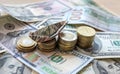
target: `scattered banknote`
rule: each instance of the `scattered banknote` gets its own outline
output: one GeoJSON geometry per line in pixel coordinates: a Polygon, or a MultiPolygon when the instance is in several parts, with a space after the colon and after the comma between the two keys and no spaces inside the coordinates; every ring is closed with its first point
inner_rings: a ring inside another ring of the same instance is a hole
{"type": "MultiPolygon", "coordinates": [[[[31,37],[34,41],[39,42],[44,42],[49,40],[53,38],[56,38],[54,37],[58,35],[58,34],[64,27],[67,23],[67,21],[60,21],[60,22],[53,24],[49,25],[38,30],[34,32],[30,32],[29,37],[30,35],[30,39],[31,37]]],[[[44,22],[44,23],[48,24],[45,22],[44,22]]],[[[41,24],[40,23],[40,25],[41,25],[41,24]]]]}
{"type": "Polygon", "coordinates": [[[68,21],[69,24],[73,24],[74,26],[79,25],[86,25],[91,26],[97,29],[104,31],[118,31],[119,33],[120,29],[119,31],[120,27],[119,25],[120,21],[120,17],[114,15],[110,13],[102,8],[92,0],[75,0],[77,1],[73,0],[65,0],[66,2],[64,3],[71,5],[73,9],[72,11],[71,11],[67,14],[65,15],[68,15],[69,20],[68,21]]]}
{"type": "Polygon", "coordinates": [[[9,14],[5,13],[1,8],[0,11],[0,16],[4,16],[9,14]]]}
{"type": "Polygon", "coordinates": [[[53,16],[60,17],[59,15],[62,15],[67,12],[71,10],[71,7],[68,6],[63,3],[59,0],[44,0],[46,1],[30,4],[20,5],[16,6],[8,5],[2,5],[1,3],[0,7],[1,9],[17,19],[22,21],[29,22],[40,21],[46,18],[55,17],[53,16]]]}
{"type": "Polygon", "coordinates": [[[120,24],[120,18],[116,16],[114,16],[104,12],[104,11],[99,10],[101,9],[94,8],[87,6],[83,6],[75,8],[72,12],[71,10],[71,13],[67,14],[70,16],[68,16],[69,18],[68,23],[71,24],[77,25],[81,25],[85,24],[86,25],[91,26],[100,30],[105,31],[115,31],[119,32],[120,27],[119,22],[120,24]]]}
{"type": "Polygon", "coordinates": [[[6,52],[6,50],[0,47],[0,53],[6,52]]]}
{"type": "Polygon", "coordinates": [[[120,48],[120,33],[116,32],[97,32],[93,43],[92,47],[87,49],[82,49],[78,48],[78,50],[81,50],[79,51],[85,54],[89,55],[95,58],[95,59],[106,58],[120,58],[120,50],[119,52],[120,48]]]}
{"type": "Polygon", "coordinates": [[[95,60],[82,70],[77,74],[120,74],[120,59],[118,58],[119,59],[113,58],[115,59],[103,59],[95,60]]]}
{"type": "Polygon", "coordinates": [[[83,24],[88,25],[103,31],[119,31],[120,27],[119,25],[120,21],[120,17],[118,17],[110,13],[103,9],[92,0],[79,0],[75,1],[71,0],[60,0],[62,1],[56,0],[51,0],[53,1],[49,1],[45,2],[47,1],[40,3],[42,2],[35,4],[19,6],[8,6],[0,5],[0,6],[3,10],[17,19],[19,19],[19,20],[28,22],[41,21],[44,19],[54,17],[54,18],[61,17],[62,19],[69,18],[68,23],[71,24],[75,24],[73,25],[78,24],[76,25],[81,24],[83,24]],[[49,7],[51,6],[52,8],[53,6],[53,10],[47,10],[47,11],[44,9],[49,9],[49,7]],[[58,4],[60,8],[55,9],[56,5],[58,6],[58,4]],[[51,5],[49,6],[48,8],[48,5],[51,5]],[[71,9],[72,7],[72,11],[71,9]],[[59,11],[57,10],[59,9],[59,11]],[[47,5],[47,8],[46,6],[47,5]],[[42,10],[44,11],[41,11],[42,10]],[[60,14],[61,13],[63,14],[60,14]]]}
{"type": "Polygon", "coordinates": [[[118,57],[120,56],[119,52],[120,53],[119,49],[120,51],[120,33],[112,32],[100,32],[99,34],[98,32],[95,38],[94,43],[92,50],[92,55],[100,57],[98,56],[102,57],[100,58],[110,57],[113,58],[111,57],[115,58],[115,56],[118,57]]]}
{"type": "Polygon", "coordinates": [[[69,52],[63,52],[59,51],[56,47],[56,50],[52,52],[48,53],[47,52],[43,52],[39,51],[36,47],[36,50],[34,52],[26,53],[19,52],[16,48],[16,43],[19,38],[24,36],[28,36],[28,34],[32,31],[36,30],[38,29],[31,25],[29,25],[27,24],[14,19],[15,18],[13,18],[9,16],[5,17],[1,17],[0,20],[1,23],[0,28],[1,26],[0,33],[2,35],[0,35],[2,39],[0,42],[1,42],[0,46],[4,48],[5,49],[6,49],[15,57],[23,63],[41,74],[74,74],[78,72],[84,67],[88,64],[93,60],[93,58],[80,53],[76,50],[69,52]],[[72,68],[68,68],[68,66],[70,67],[72,68]]]}
{"type": "Polygon", "coordinates": [[[32,69],[32,74],[39,74],[39,73],[33,70],[32,69]]]}
{"type": "Polygon", "coordinates": [[[93,63],[93,67],[95,74],[120,74],[120,59],[102,59],[100,60],[94,60],[93,63]]]}
{"type": "Polygon", "coordinates": [[[76,74],[98,74],[96,73],[95,72],[93,67],[93,63],[91,63],[84,68],[78,73],[76,74]]]}
{"type": "MultiPolygon", "coordinates": [[[[82,54],[77,51],[67,52],[59,52],[58,50],[53,52],[48,53],[46,52],[35,51],[31,53],[26,53],[26,54],[18,52],[16,53],[13,52],[8,49],[9,53],[10,51],[12,55],[18,59],[23,63],[30,67],[34,70],[40,73],[41,74],[75,74],[81,70],[90,63],[93,59],[90,57],[82,54]],[[70,68],[67,67],[69,66],[70,68]]],[[[5,48],[2,44],[1,46],[5,48]]]]}
{"type": "Polygon", "coordinates": [[[14,58],[13,56],[8,53],[5,53],[1,55],[0,58],[0,73],[3,74],[33,74],[31,72],[32,70],[27,67],[14,58]]]}

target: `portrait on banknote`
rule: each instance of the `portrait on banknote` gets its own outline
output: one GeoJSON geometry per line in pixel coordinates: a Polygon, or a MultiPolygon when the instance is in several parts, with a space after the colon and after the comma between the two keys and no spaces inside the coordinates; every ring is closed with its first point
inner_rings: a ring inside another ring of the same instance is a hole
{"type": "Polygon", "coordinates": [[[13,57],[11,57],[13,56],[8,53],[4,53],[0,58],[0,73],[3,74],[26,74],[27,71],[27,74],[30,74],[30,68],[29,70],[24,66],[26,65],[24,65],[17,60],[13,57]]]}
{"type": "Polygon", "coordinates": [[[95,37],[92,48],[92,53],[96,54],[101,50],[102,44],[99,38],[95,37]]]}
{"type": "Polygon", "coordinates": [[[96,74],[120,74],[120,60],[118,59],[108,59],[104,60],[98,60],[100,61],[96,60],[94,62],[93,67],[96,74]]]}

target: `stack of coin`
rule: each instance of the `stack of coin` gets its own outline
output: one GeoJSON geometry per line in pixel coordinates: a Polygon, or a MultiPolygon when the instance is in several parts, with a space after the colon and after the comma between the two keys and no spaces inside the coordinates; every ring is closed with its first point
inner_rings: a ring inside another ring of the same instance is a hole
{"type": "Polygon", "coordinates": [[[60,50],[65,51],[73,50],[74,49],[77,42],[77,34],[75,32],[69,31],[62,31],[59,36],[58,42],[58,46],[60,50]]]}
{"type": "Polygon", "coordinates": [[[34,50],[37,44],[35,41],[34,41],[29,37],[24,37],[20,38],[17,42],[16,47],[19,51],[24,52],[30,52],[34,50]]]}
{"type": "Polygon", "coordinates": [[[91,47],[94,39],[94,37],[96,33],[96,31],[91,27],[85,26],[81,26],[77,28],[78,40],[78,46],[81,48],[87,49],[87,48],[91,47]]]}
{"type": "Polygon", "coordinates": [[[56,39],[54,38],[50,40],[45,42],[38,42],[38,46],[39,50],[43,51],[48,52],[55,50],[56,46],[56,39]]]}

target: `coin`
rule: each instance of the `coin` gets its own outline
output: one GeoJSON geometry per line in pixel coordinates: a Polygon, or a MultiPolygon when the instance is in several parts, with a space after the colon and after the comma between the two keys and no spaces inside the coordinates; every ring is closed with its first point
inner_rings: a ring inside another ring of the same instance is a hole
{"type": "Polygon", "coordinates": [[[61,32],[61,34],[59,36],[59,43],[64,44],[70,46],[74,46],[76,44],[77,40],[77,34],[70,31],[65,31],[61,32]]]}
{"type": "Polygon", "coordinates": [[[85,26],[81,26],[77,28],[78,40],[78,46],[82,48],[87,48],[91,47],[92,44],[95,36],[96,32],[92,27],[85,26]]]}
{"type": "Polygon", "coordinates": [[[54,37],[54,39],[44,42],[38,42],[38,48],[42,51],[53,51],[51,50],[55,49],[56,45],[56,39],[54,37]]]}
{"type": "Polygon", "coordinates": [[[19,44],[23,47],[30,47],[34,45],[35,44],[37,43],[30,38],[28,37],[23,37],[19,39],[17,43],[18,44],[19,44]]]}
{"type": "Polygon", "coordinates": [[[53,45],[48,47],[41,46],[43,45],[38,45],[39,48],[44,49],[51,49],[56,47],[56,44],[53,45]]]}
{"type": "Polygon", "coordinates": [[[59,37],[58,42],[58,48],[63,51],[67,51],[72,50],[74,49],[77,42],[77,33],[71,32],[73,31],[69,31],[65,30],[67,31],[62,31],[59,36],[58,39],[59,37]]]}
{"type": "Polygon", "coordinates": [[[75,44],[74,46],[67,46],[60,43],[58,45],[59,47],[58,48],[63,51],[67,51],[72,50],[75,48],[75,44]]]}
{"type": "Polygon", "coordinates": [[[55,48],[49,49],[37,48],[41,51],[46,52],[50,52],[55,50],[55,48]]]}
{"type": "Polygon", "coordinates": [[[50,47],[56,44],[56,39],[54,37],[54,39],[44,42],[38,42],[38,45],[46,48],[46,47],[50,47]]]}
{"type": "Polygon", "coordinates": [[[36,42],[31,39],[32,38],[27,37],[24,37],[20,38],[17,42],[16,47],[19,51],[24,52],[28,52],[33,51],[36,46],[36,42]]]}

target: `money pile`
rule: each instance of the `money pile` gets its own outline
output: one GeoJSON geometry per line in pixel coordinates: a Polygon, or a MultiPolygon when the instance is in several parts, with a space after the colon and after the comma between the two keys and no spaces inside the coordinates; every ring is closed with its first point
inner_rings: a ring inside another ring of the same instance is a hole
{"type": "MultiPolygon", "coordinates": [[[[0,73],[3,74],[7,74],[11,73],[18,74],[36,74],[37,71],[38,73],[39,74],[89,74],[87,73],[94,74],[120,74],[120,40],[120,33],[116,33],[119,32],[120,30],[120,18],[116,16],[113,15],[100,7],[92,0],[43,0],[45,1],[29,4],[13,6],[15,5],[5,5],[0,3],[0,7],[4,12],[8,13],[6,17],[0,17],[0,73]],[[7,51],[8,51],[17,59],[35,71],[28,71],[26,70],[24,64],[23,66],[19,66],[17,65],[22,65],[23,64],[17,62],[7,55],[3,55],[7,51]],[[101,32],[97,32],[92,28],[93,27],[99,30],[103,32],[101,32]],[[13,66],[17,66],[17,70],[12,70],[13,66]],[[87,48],[91,49],[91,52],[86,52],[87,48]],[[13,72],[8,72],[9,67],[12,71],[13,72]],[[104,32],[102,31],[113,31],[111,32],[104,32]],[[27,35],[28,37],[23,37],[27,35]],[[89,26],[93,26],[92,27],[87,27],[89,26]],[[24,52],[28,52],[29,53],[24,53],[24,52]],[[110,58],[114,58],[115,59],[110,59],[110,58]],[[88,25],[88,26],[84,26],[84,25],[88,25]],[[57,38],[56,36],[58,36],[58,40],[57,38]],[[24,73],[22,72],[27,71],[24,73]],[[31,22],[33,23],[28,23],[31,22]],[[18,52],[21,51],[23,52],[18,52]],[[70,68],[67,67],[69,66],[70,68]]],[[[0,11],[0,16],[5,15],[1,10],[0,11]]],[[[8,2],[9,3],[10,1],[3,0],[4,2],[8,2]]]]}
{"type": "Polygon", "coordinates": [[[39,42],[37,43],[38,45],[39,50],[42,51],[46,51],[47,52],[55,50],[56,46],[56,39],[54,38],[50,40],[45,42],[39,42]]]}
{"type": "Polygon", "coordinates": [[[59,49],[64,51],[73,50],[75,47],[77,40],[77,34],[71,31],[62,31],[60,34],[58,40],[59,38],[58,42],[58,45],[59,49]]]}
{"type": "Polygon", "coordinates": [[[36,46],[36,42],[31,39],[32,38],[27,37],[23,37],[19,39],[16,44],[16,47],[19,51],[24,52],[30,52],[34,50],[36,46]]]}
{"type": "Polygon", "coordinates": [[[84,48],[85,49],[91,47],[94,39],[94,37],[96,33],[94,29],[90,27],[86,26],[82,26],[77,28],[78,40],[78,45],[80,48],[84,48]]]}

